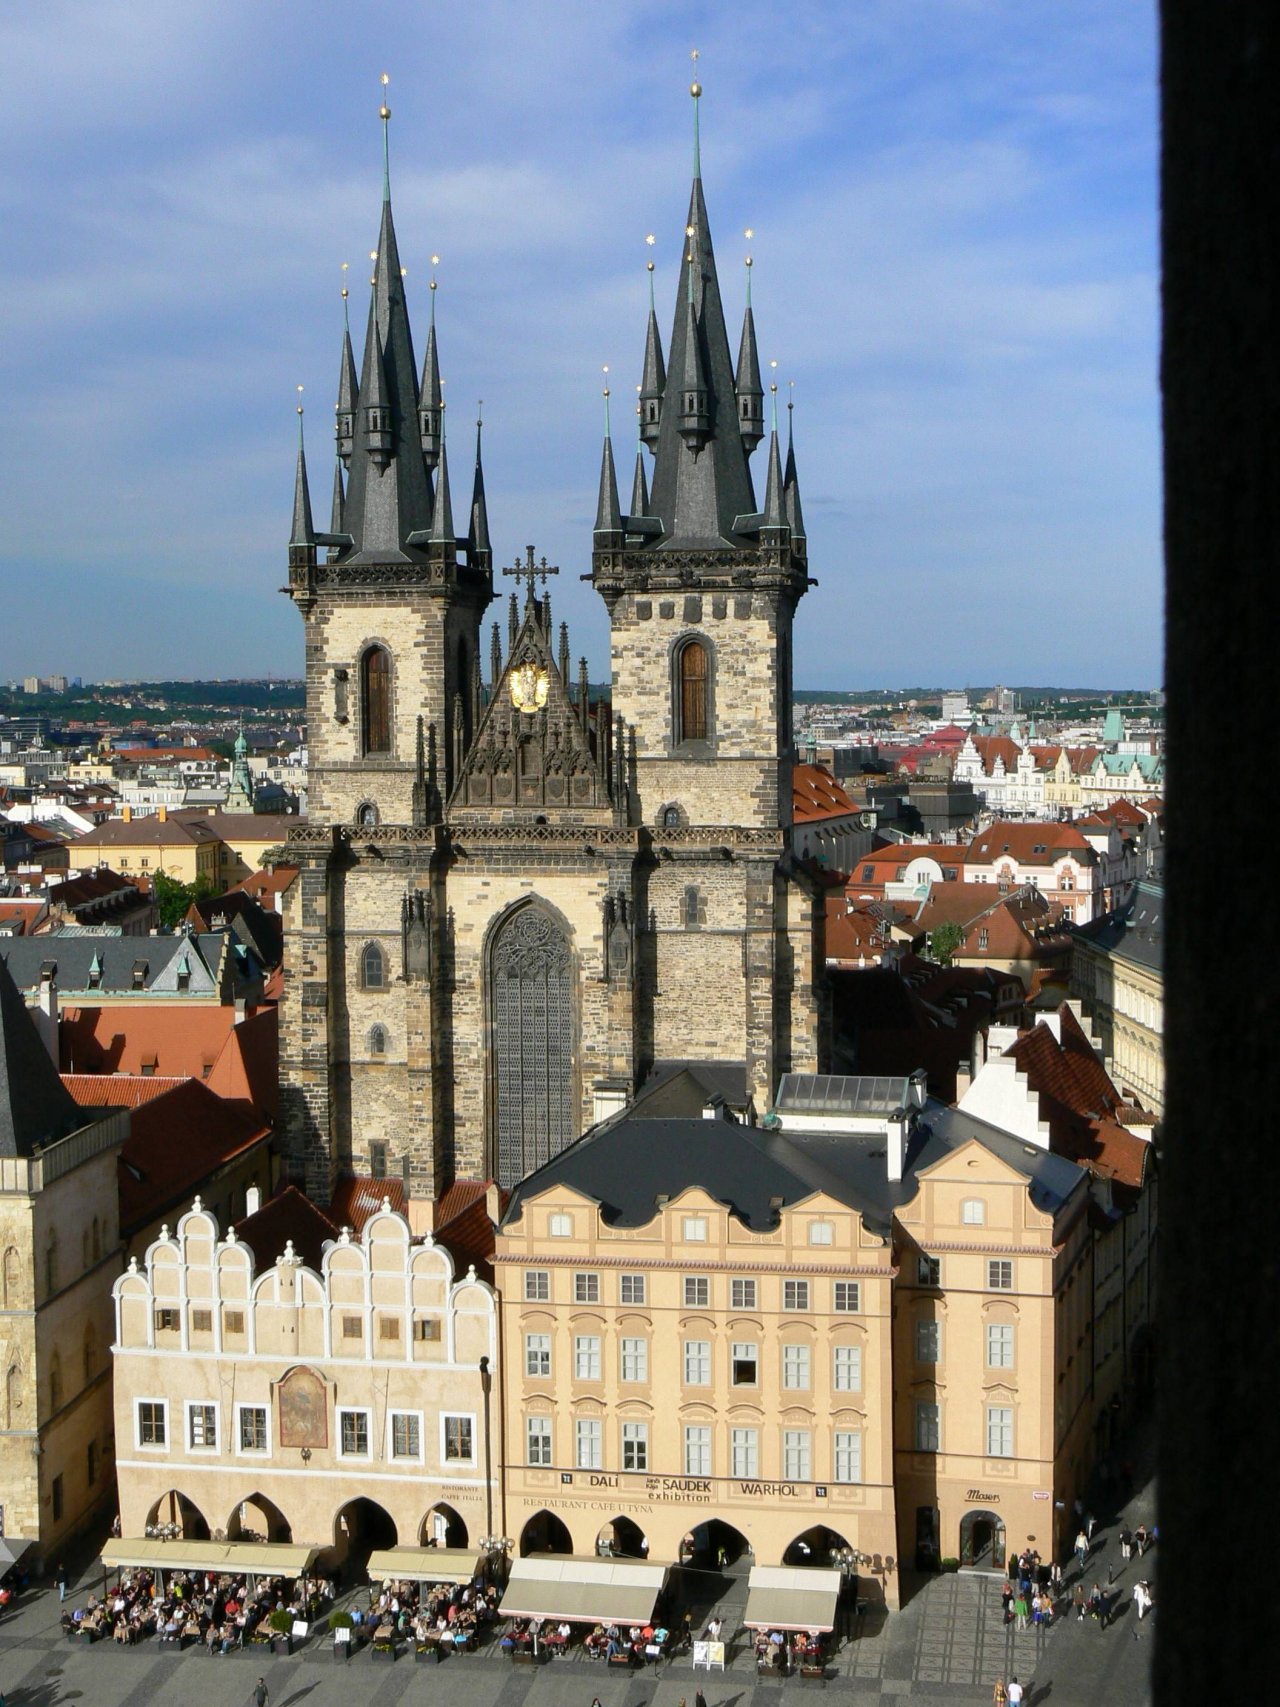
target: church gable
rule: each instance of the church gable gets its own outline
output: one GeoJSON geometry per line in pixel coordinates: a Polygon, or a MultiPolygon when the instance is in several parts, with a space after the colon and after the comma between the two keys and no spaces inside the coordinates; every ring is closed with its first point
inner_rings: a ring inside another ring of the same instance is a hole
{"type": "MultiPolygon", "coordinates": [[[[520,626],[462,765],[449,805],[449,816],[480,814],[505,820],[524,814],[545,819],[612,823],[614,819],[607,739],[592,723],[583,682],[576,705],[553,654],[549,622],[543,622],[550,603],[529,597],[520,626]]],[[[567,660],[567,637],[562,637],[562,660],[567,660]]]]}

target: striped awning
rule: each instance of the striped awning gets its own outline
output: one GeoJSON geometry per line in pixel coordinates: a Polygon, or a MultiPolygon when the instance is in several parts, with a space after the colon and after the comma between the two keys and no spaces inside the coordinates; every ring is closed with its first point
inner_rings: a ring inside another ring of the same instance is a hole
{"type": "Polygon", "coordinates": [[[844,1575],[840,1570],[802,1567],[752,1566],[749,1577],[747,1604],[743,1622],[746,1627],[760,1630],[801,1631],[817,1634],[834,1630],[836,1609],[844,1575]]]}
{"type": "Polygon", "coordinates": [[[666,1581],[670,1566],[638,1560],[603,1559],[572,1555],[537,1555],[513,1562],[500,1609],[504,1617],[532,1617],[571,1622],[643,1624],[649,1620],[666,1581]]]}
{"type": "Polygon", "coordinates": [[[366,1568],[370,1580],[400,1579],[423,1582],[469,1582],[483,1571],[486,1555],[473,1549],[460,1549],[429,1547],[397,1547],[371,1552],[366,1568]]]}
{"type": "Polygon", "coordinates": [[[213,1571],[224,1574],[295,1578],[305,1573],[321,1550],[320,1546],[241,1542],[203,1542],[187,1540],[133,1539],[110,1540],[101,1553],[104,1569],[141,1568],[165,1571],[213,1571]]]}

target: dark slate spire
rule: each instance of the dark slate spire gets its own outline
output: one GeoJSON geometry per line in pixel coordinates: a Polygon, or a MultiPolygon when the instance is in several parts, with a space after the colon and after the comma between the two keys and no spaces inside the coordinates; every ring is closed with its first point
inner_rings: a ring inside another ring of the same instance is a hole
{"type": "Polygon", "coordinates": [[[430,537],[431,544],[453,544],[455,539],[447,464],[447,447],[442,423],[439,464],[430,537]]]}
{"type": "Polygon", "coordinates": [[[648,262],[650,302],[642,380],[640,390],[640,433],[642,441],[652,450],[658,442],[666,374],[654,299],[654,262],[648,262]]]}
{"type": "Polygon", "coordinates": [[[648,512],[649,498],[643,448],[642,443],[637,450],[629,516],[645,516],[648,512]]]}
{"type": "Polygon", "coordinates": [[[474,566],[485,567],[490,566],[492,557],[488,523],[481,448],[482,420],[477,418],[475,469],[468,540],[468,556],[474,566]]]}
{"type": "MultiPolygon", "coordinates": [[[[687,220],[677,306],[670,347],[666,399],[661,414],[649,506],[650,515],[660,518],[663,532],[659,547],[715,548],[747,543],[735,534],[734,519],[757,512],[746,450],[738,425],[736,389],[697,157],[687,220]],[[694,393],[692,409],[686,392],[694,393]]],[[[694,83],[695,115],[701,89],[694,83]]]]}
{"type": "Polygon", "coordinates": [[[349,326],[349,292],[345,282],[342,290],[344,321],[343,345],[340,366],[339,393],[335,411],[336,417],[335,432],[338,454],[344,466],[349,466],[354,445],[355,415],[358,404],[358,386],[349,326]]]}
{"type": "Polygon", "coordinates": [[[34,1152],[91,1123],[96,1116],[82,1112],[64,1086],[3,957],[0,957],[0,1157],[31,1157],[34,1152]]]}
{"type": "Polygon", "coordinates": [[[353,542],[339,560],[348,563],[415,561],[418,557],[409,539],[416,533],[425,538],[434,518],[431,485],[421,448],[417,373],[390,200],[387,135],[390,110],[384,103],[384,174],[382,213],[372,281],[372,293],[346,502],[345,523],[353,542]]]}
{"type": "Polygon", "coordinates": [[[764,436],[763,395],[750,293],[751,257],[747,257],[747,296],[735,382],[738,405],[738,421],[740,434],[749,455],[764,436]]]}
{"type": "Polygon", "coordinates": [[[762,544],[778,544],[782,542],[787,525],[784,497],[782,471],[779,450],[776,411],[776,384],[771,387],[773,394],[773,422],[770,438],[766,495],[760,534],[762,544]]]}
{"type": "Polygon", "coordinates": [[[289,544],[290,564],[314,563],[316,538],[313,522],[306,466],[303,430],[303,408],[300,403],[297,408],[299,432],[292,528],[289,544]]]}
{"type": "Polygon", "coordinates": [[[434,471],[439,459],[441,439],[443,402],[437,350],[435,310],[437,282],[433,275],[430,284],[430,322],[421,380],[419,406],[420,439],[424,460],[428,468],[434,471]]]}
{"type": "Polygon", "coordinates": [[[793,542],[798,550],[803,551],[806,538],[801,506],[794,448],[793,425],[794,401],[788,401],[788,448],[783,481],[784,503],[787,521],[791,528],[793,542]]]}
{"type": "Polygon", "coordinates": [[[622,520],[609,424],[609,389],[606,385],[604,392],[605,406],[605,427],[596,521],[594,531],[594,539],[598,545],[613,540],[621,544],[622,532],[622,520]]]}

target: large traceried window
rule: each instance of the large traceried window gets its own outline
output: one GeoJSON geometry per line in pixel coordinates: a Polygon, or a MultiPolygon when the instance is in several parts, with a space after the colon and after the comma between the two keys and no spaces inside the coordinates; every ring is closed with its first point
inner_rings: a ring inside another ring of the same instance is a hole
{"type": "Polygon", "coordinates": [[[710,738],[710,683],[711,671],[709,650],[705,642],[690,638],[680,646],[675,659],[675,737],[677,744],[699,741],[704,742],[710,738]]]}
{"type": "Polygon", "coordinates": [[[360,668],[362,715],[362,748],[365,755],[389,754],[392,750],[391,731],[391,655],[383,646],[372,646],[363,654],[360,668]]]}
{"type": "Polygon", "coordinates": [[[490,950],[490,1010],[492,1029],[492,1127],[498,1183],[508,1188],[559,1153],[579,1135],[575,1114],[573,965],[569,942],[560,925],[538,905],[527,905],[510,915],[498,928],[490,950]]]}

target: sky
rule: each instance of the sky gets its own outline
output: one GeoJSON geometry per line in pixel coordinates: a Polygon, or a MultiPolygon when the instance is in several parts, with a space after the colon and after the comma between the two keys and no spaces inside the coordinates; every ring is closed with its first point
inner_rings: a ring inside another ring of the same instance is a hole
{"type": "MultiPolygon", "coordinates": [[[[791,397],[812,575],[796,621],[799,688],[991,684],[1158,687],[1162,668],[1157,228],[1156,24],[1151,0],[742,0],[377,0],[13,0],[0,11],[0,229],[4,230],[0,437],[0,680],[57,673],[89,679],[301,675],[302,620],[284,596],[300,383],[318,526],[328,519],[344,261],[350,265],[352,326],[362,334],[381,197],[380,73],[389,73],[392,196],[419,362],[425,341],[431,256],[438,253],[437,332],[454,435],[483,398],[486,479],[496,563],[511,563],[530,541],[561,569],[554,602],[597,681],[607,676],[607,624],[588,571],[602,432],[602,368],[608,363],[622,483],[634,458],[616,403],[640,380],[650,254],[668,343],[691,170],[691,50],[699,50],[703,181],[734,352],[748,252],[761,357],[791,397]]],[[[469,455],[451,459],[464,499],[469,455]]]]}

